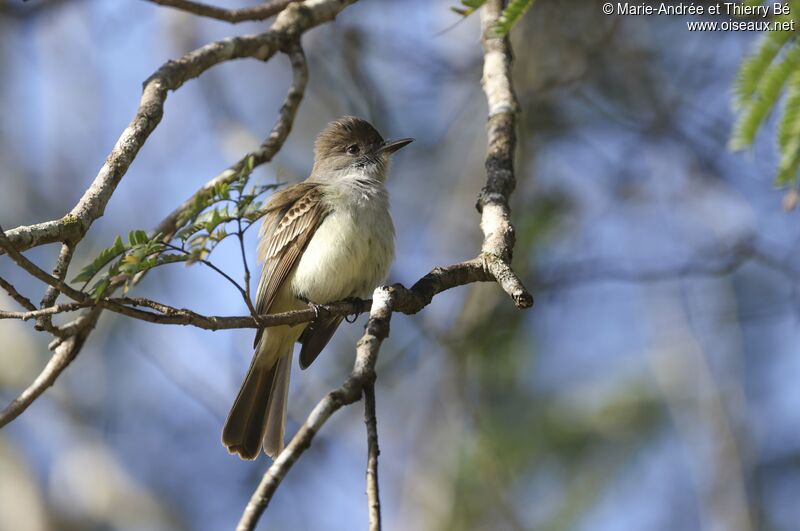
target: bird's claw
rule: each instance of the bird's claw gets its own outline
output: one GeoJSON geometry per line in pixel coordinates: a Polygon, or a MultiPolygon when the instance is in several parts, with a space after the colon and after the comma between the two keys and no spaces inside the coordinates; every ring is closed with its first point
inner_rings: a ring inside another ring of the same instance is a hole
{"type": "Polygon", "coordinates": [[[355,311],[351,314],[345,315],[345,321],[351,324],[354,323],[363,311],[363,302],[360,298],[354,297],[349,297],[343,300],[351,304],[355,307],[355,311]]]}

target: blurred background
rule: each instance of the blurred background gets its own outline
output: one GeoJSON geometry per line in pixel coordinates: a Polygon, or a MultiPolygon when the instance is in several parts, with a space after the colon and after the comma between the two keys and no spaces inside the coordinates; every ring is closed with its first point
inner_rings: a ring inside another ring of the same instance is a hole
{"type": "MultiPolygon", "coordinates": [[[[378,364],[377,395],[381,449],[380,481],[386,530],[796,530],[800,524],[800,345],[798,214],[781,210],[781,193],[770,186],[776,161],[771,123],[750,153],[732,154],[725,148],[732,121],[731,85],[739,63],[759,35],[749,32],[688,32],[685,17],[604,16],[598,2],[538,1],[513,31],[516,88],[522,108],[513,213],[519,234],[514,263],[537,298],[534,309],[520,313],[492,283],[446,291],[417,316],[395,315],[378,364]]],[[[78,358],[44,396],[0,433],[0,530],[231,530],[268,462],[239,462],[220,445],[221,426],[251,357],[252,330],[210,332],[148,324],[106,313],[78,358]]],[[[432,268],[475,256],[481,240],[474,203],[484,177],[486,103],[479,84],[482,59],[477,15],[455,25],[454,0],[361,1],[304,38],[311,80],[291,135],[275,161],[255,171],[259,183],[303,180],[312,166],[312,140],[328,121],[348,112],[371,119],[386,137],[413,136],[418,140],[396,157],[390,187],[399,254],[389,280],[410,285],[432,268]]],[[[63,216],[77,201],[137,108],[141,83],[164,62],[217,38],[261,31],[265,24],[236,25],[200,19],[138,0],[6,0],[0,4],[0,224],[7,228],[63,216]]],[[[118,234],[152,227],[200,185],[255,147],[271,128],[291,77],[285,56],[266,63],[244,61],[222,64],[169,96],[163,118],[78,251],[70,278],[118,234]]],[[[260,523],[263,530],[366,529],[366,441],[361,404],[339,411],[285,480],[260,523]]],[[[133,293],[206,313],[243,316],[247,308],[231,285],[205,268],[175,264],[151,273],[133,293]]],[[[293,369],[289,412],[291,433],[326,391],[340,384],[351,367],[365,317],[343,327],[310,370],[293,369]]],[[[33,380],[48,358],[47,336],[33,332],[33,322],[0,321],[0,398],[5,405],[33,380]]],[[[37,302],[45,288],[0,256],[0,274],[37,302]]],[[[243,271],[237,245],[231,238],[211,255],[214,262],[239,279],[243,271]]],[[[48,270],[59,248],[47,245],[26,254],[48,270]]],[[[20,309],[1,292],[0,309],[20,309]]],[[[247,245],[255,269],[255,230],[247,245]]]]}

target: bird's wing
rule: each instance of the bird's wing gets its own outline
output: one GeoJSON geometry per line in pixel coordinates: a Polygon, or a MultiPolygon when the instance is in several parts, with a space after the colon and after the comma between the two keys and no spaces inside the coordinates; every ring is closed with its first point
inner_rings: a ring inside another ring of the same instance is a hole
{"type": "Polygon", "coordinates": [[[299,340],[302,345],[300,356],[300,365],[301,369],[306,369],[318,356],[330,340],[343,319],[343,316],[333,316],[326,318],[320,317],[309,323],[309,324],[303,332],[299,340]]]}
{"type": "MultiPolygon", "coordinates": [[[[258,252],[259,257],[264,263],[256,295],[256,309],[259,314],[268,313],[280,288],[297,262],[320,223],[328,213],[322,199],[318,184],[305,182],[287,188],[273,195],[266,206],[266,215],[261,230],[258,252]]],[[[261,335],[261,329],[256,336],[255,344],[257,345],[261,335]]]]}

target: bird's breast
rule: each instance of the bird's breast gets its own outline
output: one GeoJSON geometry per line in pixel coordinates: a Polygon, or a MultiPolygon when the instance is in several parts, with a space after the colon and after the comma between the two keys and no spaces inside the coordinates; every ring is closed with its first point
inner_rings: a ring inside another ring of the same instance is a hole
{"type": "Polygon", "coordinates": [[[342,206],[334,207],[321,223],[300,258],[292,277],[292,290],[296,296],[317,303],[327,303],[350,297],[368,297],[377,285],[385,280],[394,257],[394,230],[386,199],[382,198],[346,203],[342,206]]]}

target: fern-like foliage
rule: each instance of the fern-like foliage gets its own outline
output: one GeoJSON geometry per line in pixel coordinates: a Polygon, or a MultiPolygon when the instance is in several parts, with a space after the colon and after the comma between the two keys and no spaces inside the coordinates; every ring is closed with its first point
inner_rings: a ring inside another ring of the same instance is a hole
{"type": "Polygon", "coordinates": [[[501,36],[505,36],[533,4],[535,0],[510,0],[504,9],[499,18],[495,31],[501,36]]]}
{"type": "Polygon", "coordinates": [[[484,4],[486,0],[461,0],[461,6],[455,7],[451,7],[451,10],[460,15],[464,17],[471,15],[473,13],[484,4]]]}
{"type": "MultiPolygon", "coordinates": [[[[536,0],[510,0],[500,15],[498,22],[494,30],[498,36],[505,36],[533,4],[536,0]]],[[[451,7],[451,10],[463,17],[469,16],[482,6],[487,0],[461,0],[461,5],[451,7]]]]}
{"type": "Polygon", "coordinates": [[[734,104],[737,109],[745,108],[756,92],[757,87],[763,75],[772,64],[776,57],[783,47],[792,36],[792,32],[778,31],[770,31],[763,34],[755,49],[749,56],[745,58],[740,66],[734,86],[734,104]]]}
{"type": "Polygon", "coordinates": [[[782,116],[778,126],[778,143],[781,155],[775,184],[784,185],[795,182],[800,162],[800,70],[796,69],[787,82],[786,99],[782,116]]]}
{"type": "MultiPolygon", "coordinates": [[[[769,115],[777,106],[783,96],[784,101],[777,131],[777,142],[780,158],[775,177],[776,185],[797,185],[797,175],[800,170],[800,45],[796,31],[783,31],[774,29],[764,33],[753,50],[741,63],[734,86],[734,96],[733,105],[738,114],[728,145],[733,150],[742,150],[752,145],[758,132],[769,115]]],[[[794,20],[796,26],[800,26],[800,1],[790,1],[790,15],[773,16],[772,21],[778,23],[794,20]]],[[[762,3],[750,0],[749,4],[762,3]]]]}
{"type": "Polygon", "coordinates": [[[262,207],[262,196],[277,185],[247,186],[254,166],[250,157],[231,183],[220,183],[211,189],[200,192],[195,196],[191,206],[178,218],[176,232],[172,238],[163,238],[161,234],[148,235],[143,229],[129,232],[127,243],[118,235],[113,244],[99,253],[71,282],[82,283],[84,292],[93,279],[98,278],[88,291],[95,300],[103,297],[111,286],[122,285],[126,292],[132,280],[138,275],[156,267],[170,263],[183,262],[188,265],[200,261],[206,261],[209,255],[220,242],[233,234],[242,238],[245,231],[264,214],[262,207]]]}
{"type": "Polygon", "coordinates": [[[759,77],[752,94],[747,100],[743,99],[739,104],[742,109],[736,122],[730,142],[732,150],[740,150],[752,145],[759,128],[768,114],[776,105],[789,77],[797,68],[800,63],[800,47],[796,42],[788,46],[780,58],[772,62],[759,77]]]}

